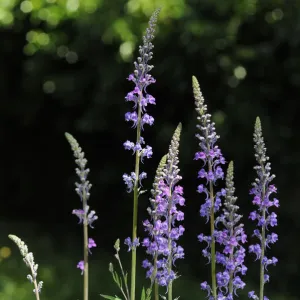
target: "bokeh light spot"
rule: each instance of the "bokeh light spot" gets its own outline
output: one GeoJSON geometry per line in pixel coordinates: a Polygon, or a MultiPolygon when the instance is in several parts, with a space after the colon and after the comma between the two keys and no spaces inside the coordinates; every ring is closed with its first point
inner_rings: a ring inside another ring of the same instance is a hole
{"type": "Polygon", "coordinates": [[[71,64],[73,64],[77,62],[78,61],[78,57],[77,53],[73,51],[69,51],[68,53],[67,51],[66,58],[67,62],[71,64]]]}
{"type": "Polygon", "coordinates": [[[44,92],[48,94],[50,94],[54,92],[56,88],[56,86],[54,82],[50,80],[45,82],[44,81],[43,88],[44,92]]]}
{"type": "Polygon", "coordinates": [[[30,13],[32,11],[33,7],[32,3],[31,2],[31,1],[26,0],[22,2],[21,1],[20,7],[21,11],[25,13],[30,13]]]}
{"type": "Polygon", "coordinates": [[[6,259],[4,258],[8,258],[11,254],[11,249],[9,247],[5,247],[5,246],[1,248],[0,251],[0,257],[6,259]]]}
{"type": "Polygon", "coordinates": [[[234,71],[234,75],[237,79],[241,80],[245,78],[247,74],[247,73],[246,69],[242,66],[239,66],[235,68],[234,71]]]}

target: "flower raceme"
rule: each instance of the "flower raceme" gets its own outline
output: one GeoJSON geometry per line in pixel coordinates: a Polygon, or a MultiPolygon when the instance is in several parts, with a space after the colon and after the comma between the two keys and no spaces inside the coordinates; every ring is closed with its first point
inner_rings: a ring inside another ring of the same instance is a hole
{"type": "MultiPolygon", "coordinates": [[[[152,49],[154,48],[152,41],[154,38],[155,28],[158,14],[160,10],[156,10],[150,19],[148,28],[146,29],[146,33],[143,39],[143,45],[139,47],[139,53],[140,55],[134,63],[135,70],[127,79],[135,84],[135,86],[133,90],[127,94],[125,98],[127,102],[133,102],[133,111],[127,112],[125,115],[125,122],[132,122],[132,128],[137,129],[137,140],[134,142],[128,140],[123,143],[125,150],[132,150],[137,157],[137,159],[151,158],[152,154],[152,147],[145,144],[144,138],[141,135],[145,125],[153,126],[154,122],[154,118],[147,113],[146,113],[148,105],[155,105],[155,98],[147,92],[147,88],[150,84],[155,83],[155,80],[149,72],[155,67],[152,65],[148,65],[153,56],[152,49]]],[[[138,175],[136,171],[129,174],[123,174],[123,179],[127,187],[127,191],[131,192],[135,186],[147,177],[145,171],[138,175]]]]}
{"type": "Polygon", "coordinates": [[[239,223],[242,217],[243,216],[237,213],[239,208],[236,204],[237,197],[234,196],[235,189],[233,179],[234,174],[233,167],[233,162],[230,162],[227,172],[226,181],[226,191],[224,203],[223,214],[216,218],[215,224],[217,228],[219,223],[223,224],[224,229],[220,230],[216,230],[214,235],[216,240],[223,248],[222,253],[216,251],[216,262],[221,265],[226,269],[222,272],[218,272],[216,275],[218,290],[218,298],[227,297],[226,300],[232,299],[238,289],[244,288],[245,284],[239,275],[245,275],[247,268],[244,264],[244,260],[246,252],[245,248],[241,245],[247,241],[247,237],[243,230],[244,224],[239,223]]]}
{"type": "Polygon", "coordinates": [[[9,235],[9,237],[18,247],[23,258],[23,260],[28,268],[29,268],[31,272],[32,273],[27,275],[27,279],[34,285],[33,294],[34,292],[36,296],[36,300],[39,300],[42,287],[43,287],[43,281],[37,282],[37,276],[38,264],[35,263],[33,254],[32,252],[28,252],[28,248],[26,244],[18,237],[14,235],[9,235]]]}
{"type": "Polygon", "coordinates": [[[128,102],[133,102],[133,109],[125,114],[125,121],[132,123],[132,128],[136,129],[136,141],[134,142],[128,140],[123,143],[124,149],[132,151],[135,156],[135,170],[129,174],[123,174],[123,180],[127,188],[127,192],[133,192],[133,206],[132,237],[125,238],[125,244],[129,247],[129,251],[132,250],[131,269],[131,283],[130,294],[131,300],[135,300],[136,263],[136,247],[139,246],[139,238],[137,237],[138,199],[141,192],[142,180],[146,178],[147,176],[146,172],[140,172],[140,160],[142,163],[144,158],[151,158],[152,154],[152,147],[146,144],[142,134],[145,125],[153,126],[154,122],[154,118],[147,113],[148,105],[155,105],[155,99],[152,95],[148,93],[147,89],[150,84],[155,83],[155,80],[149,72],[153,69],[153,65],[150,65],[149,62],[153,56],[152,50],[154,47],[152,43],[154,36],[157,19],[160,9],[158,9],[151,15],[146,33],[143,37],[143,44],[139,48],[139,55],[140,55],[134,63],[135,68],[133,73],[129,75],[128,80],[134,83],[134,89],[126,95],[125,100],[128,102]]]}
{"type": "Polygon", "coordinates": [[[162,158],[156,173],[152,193],[153,198],[150,199],[151,207],[147,208],[151,219],[143,222],[145,230],[150,235],[142,241],[142,245],[147,248],[146,252],[152,256],[154,262],[151,262],[147,259],[143,261],[143,267],[148,269],[146,276],[159,285],[168,287],[168,293],[172,292],[172,282],[178,277],[172,268],[176,260],[184,258],[184,249],[176,243],[185,230],[183,226],[176,223],[184,220],[184,213],[178,208],[184,206],[185,200],[183,197],[183,188],[177,184],[182,178],[179,174],[178,161],[178,151],[181,128],[181,124],[179,124],[173,136],[168,154],[162,158]]]}
{"type": "Polygon", "coordinates": [[[250,195],[253,195],[253,199],[252,203],[256,206],[257,209],[251,212],[248,218],[256,222],[258,229],[255,229],[253,235],[258,239],[260,243],[250,245],[249,252],[255,254],[256,260],[260,259],[260,286],[259,297],[252,291],[248,293],[249,298],[256,300],[269,300],[264,294],[264,284],[269,281],[269,276],[267,273],[268,269],[266,268],[271,264],[275,265],[278,261],[277,257],[268,258],[266,255],[266,250],[278,240],[278,235],[271,232],[267,233],[271,227],[277,226],[277,213],[268,211],[272,207],[279,207],[279,200],[276,198],[271,199],[272,194],[277,192],[276,186],[271,183],[276,176],[271,174],[271,164],[267,155],[266,157],[266,149],[262,133],[261,123],[259,118],[257,118],[255,123],[254,132],[254,147],[257,164],[254,168],[257,174],[257,177],[252,185],[253,187],[250,191],[250,195]]]}
{"type": "Polygon", "coordinates": [[[75,183],[76,186],[75,191],[79,196],[82,203],[83,209],[73,209],[72,214],[76,215],[79,219],[79,223],[82,223],[84,228],[84,260],[80,261],[76,266],[82,271],[82,275],[86,271],[87,273],[87,257],[88,253],[91,253],[91,248],[96,247],[96,243],[92,238],[88,238],[88,225],[93,229],[92,223],[99,218],[96,215],[94,210],[89,211],[89,207],[87,204],[90,194],[91,185],[87,179],[87,176],[90,170],[86,168],[87,160],[84,156],[84,153],[76,140],[73,136],[66,132],[65,136],[71,146],[75,159],[76,157],[75,163],[77,164],[76,173],[80,179],[80,183],[75,183]]]}
{"type": "Polygon", "coordinates": [[[215,299],[217,298],[216,264],[215,235],[215,213],[218,212],[221,206],[221,198],[226,195],[226,189],[220,189],[217,193],[215,190],[215,186],[218,180],[224,180],[224,173],[222,167],[225,163],[225,160],[220,149],[216,144],[219,137],[216,133],[214,122],[211,122],[211,115],[207,113],[207,106],[204,101],[197,78],[193,76],[192,80],[196,111],[198,115],[197,119],[199,123],[197,126],[199,133],[195,135],[198,138],[199,142],[200,151],[195,154],[195,160],[200,160],[203,162],[203,166],[198,173],[198,178],[203,179],[205,184],[200,184],[197,189],[197,192],[205,195],[205,203],[200,206],[200,215],[206,218],[206,222],[210,221],[210,235],[206,237],[203,233],[198,236],[198,240],[201,242],[207,242],[207,247],[201,251],[205,258],[206,257],[211,264],[211,286],[206,282],[201,283],[201,288],[208,291],[208,294],[215,299]]]}

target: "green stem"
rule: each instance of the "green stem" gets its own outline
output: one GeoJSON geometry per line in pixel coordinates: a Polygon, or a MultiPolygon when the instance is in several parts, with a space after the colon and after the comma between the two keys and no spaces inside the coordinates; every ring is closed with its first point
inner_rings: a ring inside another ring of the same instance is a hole
{"type": "Polygon", "coordinates": [[[154,298],[155,300],[159,300],[159,286],[156,280],[155,279],[154,288],[154,298]]]}
{"type": "MultiPolygon", "coordinates": [[[[210,218],[210,222],[211,242],[211,268],[212,288],[212,294],[215,300],[216,298],[217,300],[217,294],[216,275],[216,268],[215,249],[215,239],[213,233],[214,235],[214,225],[215,221],[214,216],[214,200],[213,183],[210,181],[209,185],[210,193],[211,207],[210,218]]],[[[211,162],[209,162],[209,171],[213,170],[212,169],[211,162]]]]}
{"type": "MultiPolygon", "coordinates": [[[[234,270],[231,270],[230,272],[229,289],[229,295],[233,295],[233,280],[234,270]]],[[[230,261],[233,261],[233,254],[234,248],[232,245],[231,250],[230,257],[230,261]]],[[[233,213],[231,213],[230,216],[230,221],[232,225],[233,219],[233,213]]],[[[231,231],[230,236],[233,236],[233,228],[231,228],[231,231]]]]}
{"type": "Polygon", "coordinates": [[[168,285],[168,300],[172,300],[172,280],[171,280],[168,285]]]}
{"type": "MultiPolygon", "coordinates": [[[[138,199],[139,193],[138,189],[139,177],[139,164],[140,160],[139,151],[136,151],[135,164],[135,178],[134,189],[133,210],[133,217],[132,238],[132,243],[137,237],[137,228],[138,208],[138,199]]],[[[135,296],[136,272],[136,249],[134,246],[132,250],[131,272],[131,300],[135,300],[135,296]]],[[[137,130],[136,143],[140,143],[141,129],[141,113],[142,115],[141,109],[140,102],[142,98],[142,92],[140,92],[138,102],[138,115],[137,130]]]]}
{"type": "MultiPolygon", "coordinates": [[[[36,278],[33,282],[35,290],[35,292],[36,300],[40,300],[38,288],[38,285],[36,280],[36,278]]],[[[33,268],[31,268],[32,274],[34,274],[33,268]]]]}
{"type": "MultiPolygon", "coordinates": [[[[260,267],[260,294],[259,299],[262,300],[264,299],[264,270],[263,259],[265,255],[265,225],[263,225],[262,228],[262,233],[261,246],[261,250],[260,267]]],[[[265,219],[265,209],[263,209],[262,214],[262,218],[265,219]]],[[[264,192],[263,195],[262,199],[264,199],[264,192]]]]}
{"type": "MultiPolygon", "coordinates": [[[[214,195],[213,182],[209,180],[209,195],[211,203],[210,216],[210,223],[211,243],[211,277],[212,295],[215,300],[217,299],[217,293],[216,274],[216,256],[215,251],[216,253],[215,247],[214,228],[215,224],[214,211],[214,195]]],[[[213,171],[212,166],[212,162],[210,158],[208,161],[208,171],[211,172],[213,171]]],[[[206,143],[208,153],[210,150],[210,144],[207,142],[206,143]]],[[[206,128],[206,136],[205,138],[208,142],[208,131],[206,128]]],[[[206,126],[206,122],[205,121],[204,126],[206,126]]]]}
{"type": "Polygon", "coordinates": [[[120,287],[120,289],[125,299],[130,300],[130,297],[127,283],[126,282],[126,277],[122,264],[121,259],[118,253],[117,251],[117,254],[115,256],[118,261],[119,265],[122,275],[124,283],[126,290],[126,295],[122,287],[120,287]]]}
{"type": "MultiPolygon", "coordinates": [[[[259,298],[260,300],[264,300],[264,268],[263,261],[265,254],[265,225],[262,226],[261,241],[261,249],[260,268],[260,285],[259,298]]],[[[265,199],[265,182],[264,182],[262,191],[262,195],[261,200],[265,199]]],[[[262,211],[262,216],[263,220],[265,220],[266,214],[266,210],[264,207],[262,211]]],[[[262,174],[265,174],[265,169],[263,164],[261,163],[262,170],[262,174]]]]}
{"type": "MultiPolygon", "coordinates": [[[[172,207],[172,193],[171,186],[172,188],[172,183],[170,183],[169,196],[170,194],[168,201],[169,199],[168,208],[168,247],[169,251],[168,264],[168,272],[170,276],[170,274],[172,270],[172,255],[173,257],[172,248],[172,240],[170,237],[172,222],[172,217],[170,212],[172,207]]],[[[170,280],[168,284],[168,300],[172,300],[172,280],[170,280]]],[[[171,161],[170,166],[170,170],[172,170],[173,162],[174,161],[171,161]]]]}
{"type": "MultiPolygon", "coordinates": [[[[211,204],[210,217],[210,223],[211,243],[211,269],[212,289],[212,294],[215,300],[216,298],[217,300],[217,294],[216,273],[216,269],[215,246],[214,229],[215,224],[214,211],[214,193],[213,184],[211,180],[209,183],[209,191],[211,204]]],[[[210,172],[212,172],[212,163],[209,159],[208,164],[209,173],[210,172]]],[[[211,145],[207,144],[208,151],[210,150],[210,146],[211,145]]]]}
{"type": "Polygon", "coordinates": [[[153,276],[152,274],[153,278],[154,279],[152,279],[154,283],[154,298],[155,300],[159,300],[159,287],[158,283],[156,279],[157,269],[157,263],[158,255],[156,251],[154,258],[154,265],[153,276]]]}
{"type": "Polygon", "coordinates": [[[84,300],[88,300],[88,289],[89,291],[88,282],[88,229],[87,210],[87,201],[85,195],[83,195],[83,209],[85,213],[84,218],[83,226],[84,242],[84,267],[83,278],[84,276],[83,298],[84,300]]]}

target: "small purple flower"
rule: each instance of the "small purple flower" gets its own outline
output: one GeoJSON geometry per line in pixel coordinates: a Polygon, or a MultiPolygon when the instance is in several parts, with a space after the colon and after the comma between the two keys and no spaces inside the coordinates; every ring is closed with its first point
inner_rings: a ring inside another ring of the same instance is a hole
{"type": "Polygon", "coordinates": [[[91,238],[88,239],[88,244],[89,252],[91,253],[90,249],[97,246],[95,242],[95,241],[91,238]]]}
{"type": "Polygon", "coordinates": [[[184,213],[178,209],[186,203],[183,197],[183,188],[177,184],[180,179],[178,165],[178,152],[181,127],[180,123],[173,136],[168,155],[163,157],[157,169],[153,187],[151,191],[153,198],[150,199],[151,206],[148,210],[151,219],[143,222],[145,230],[150,236],[143,239],[142,245],[148,249],[145,251],[153,257],[153,263],[145,259],[142,265],[147,270],[146,277],[151,279],[152,282],[155,281],[161,286],[167,286],[179,276],[171,269],[177,259],[184,259],[184,249],[176,243],[183,234],[185,230],[182,225],[177,225],[177,222],[184,220],[184,213]]]}
{"type": "Polygon", "coordinates": [[[82,260],[78,262],[77,267],[78,268],[82,271],[81,274],[81,276],[84,272],[84,261],[82,260]]]}
{"type": "Polygon", "coordinates": [[[269,275],[265,273],[268,271],[267,267],[271,264],[276,265],[279,259],[272,257],[271,259],[267,258],[266,253],[267,248],[270,248],[270,244],[274,244],[278,239],[278,234],[269,231],[270,227],[274,227],[277,226],[277,214],[274,212],[269,212],[269,208],[274,207],[279,207],[279,202],[277,198],[271,198],[272,194],[277,192],[276,186],[271,183],[276,176],[271,174],[271,165],[269,161],[269,157],[266,156],[266,149],[263,137],[260,119],[257,117],[254,130],[254,142],[255,156],[257,164],[254,168],[257,174],[257,177],[252,185],[253,186],[250,191],[250,195],[253,195],[252,203],[256,206],[256,210],[252,211],[248,218],[255,222],[258,228],[254,230],[254,235],[260,242],[249,246],[249,252],[255,254],[255,260],[260,260],[260,296],[258,297],[253,290],[248,294],[249,298],[256,300],[261,298],[268,299],[264,294],[264,284],[269,281],[269,275]]]}
{"type": "Polygon", "coordinates": [[[139,238],[134,238],[136,239],[132,242],[130,237],[129,237],[125,239],[124,244],[128,246],[129,248],[128,247],[128,252],[134,249],[135,249],[140,245],[139,238]]]}

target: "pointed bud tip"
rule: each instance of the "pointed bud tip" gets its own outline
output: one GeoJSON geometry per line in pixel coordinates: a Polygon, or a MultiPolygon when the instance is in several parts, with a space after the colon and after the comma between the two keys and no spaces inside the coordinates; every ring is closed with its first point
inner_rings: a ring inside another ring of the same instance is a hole
{"type": "Polygon", "coordinates": [[[66,139],[67,139],[70,144],[71,142],[72,141],[76,140],[74,138],[70,133],[66,132],[64,134],[66,139]]]}
{"type": "Polygon", "coordinates": [[[199,83],[196,77],[194,76],[192,76],[192,84],[194,88],[197,87],[199,88],[199,83]]]}
{"type": "Polygon", "coordinates": [[[261,121],[259,117],[257,115],[255,122],[255,126],[256,128],[260,128],[261,130],[261,121]]]}
{"type": "Polygon", "coordinates": [[[233,175],[234,169],[234,165],[233,161],[230,161],[230,162],[227,169],[227,174],[231,175],[232,177],[233,175]]]}

